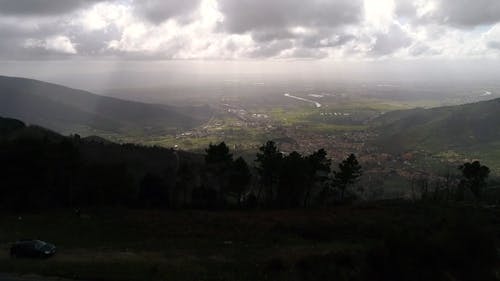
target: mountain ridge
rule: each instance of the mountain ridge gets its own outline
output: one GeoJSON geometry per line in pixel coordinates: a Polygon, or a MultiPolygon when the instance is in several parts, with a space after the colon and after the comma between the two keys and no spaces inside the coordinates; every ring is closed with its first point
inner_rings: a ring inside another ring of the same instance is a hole
{"type": "Polygon", "coordinates": [[[500,142],[500,98],[491,100],[461,105],[441,107],[426,109],[421,108],[389,112],[374,120],[373,124],[376,130],[380,135],[376,143],[390,150],[397,151],[424,148],[433,151],[456,149],[466,150],[472,148],[490,145],[500,142]]]}
{"type": "Polygon", "coordinates": [[[11,117],[52,129],[62,133],[80,133],[87,135],[97,132],[121,134],[139,133],[144,134],[164,134],[194,127],[204,122],[211,113],[209,107],[189,108],[188,113],[198,109],[202,113],[189,115],[183,113],[183,109],[173,106],[152,104],[130,101],[98,95],[87,91],[80,90],[42,81],[17,77],[0,76],[0,115],[11,117]]]}

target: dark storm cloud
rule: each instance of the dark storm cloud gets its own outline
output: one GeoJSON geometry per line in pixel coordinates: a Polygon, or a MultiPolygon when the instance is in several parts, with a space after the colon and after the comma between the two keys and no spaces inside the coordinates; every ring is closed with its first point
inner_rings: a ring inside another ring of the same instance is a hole
{"type": "Polygon", "coordinates": [[[157,24],[171,18],[180,18],[184,17],[188,15],[194,11],[199,7],[201,0],[185,0],[181,1],[175,0],[136,0],[132,3],[138,14],[144,17],[151,22],[157,24]]]}
{"type": "Polygon", "coordinates": [[[221,26],[222,30],[231,33],[240,34],[250,32],[258,34],[272,31],[279,34],[283,34],[289,28],[298,26],[311,27],[332,27],[357,23],[362,19],[363,3],[361,0],[333,0],[329,1],[319,0],[275,0],[271,1],[267,0],[219,0],[219,7],[225,18],[221,26]]]}
{"type": "Polygon", "coordinates": [[[105,0],[0,0],[0,14],[9,15],[25,15],[30,16],[34,15],[43,16],[48,16],[67,13],[82,7],[86,5],[104,1],[105,0]]]}

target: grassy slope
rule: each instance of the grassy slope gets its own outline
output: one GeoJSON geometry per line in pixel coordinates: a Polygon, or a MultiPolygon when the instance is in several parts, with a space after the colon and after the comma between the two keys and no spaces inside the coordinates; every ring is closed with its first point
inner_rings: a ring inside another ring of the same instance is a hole
{"type": "MultiPolygon", "coordinates": [[[[358,207],[345,207],[322,210],[267,211],[243,212],[238,211],[224,212],[190,211],[136,211],[112,209],[86,212],[85,218],[78,218],[70,211],[47,212],[39,214],[0,214],[0,239],[1,243],[0,272],[26,272],[95,280],[297,280],[304,261],[329,253],[358,253],[380,243],[392,226],[397,225],[399,229],[411,229],[419,232],[418,224],[431,225],[445,217],[449,220],[452,208],[425,208],[412,205],[371,204],[358,207]],[[59,254],[52,259],[43,261],[11,260],[7,257],[8,242],[21,238],[34,237],[57,243],[59,254]]],[[[471,209],[466,213],[479,221],[494,215],[492,211],[482,212],[471,209]]],[[[488,227],[499,228],[490,221],[488,227]]]]}

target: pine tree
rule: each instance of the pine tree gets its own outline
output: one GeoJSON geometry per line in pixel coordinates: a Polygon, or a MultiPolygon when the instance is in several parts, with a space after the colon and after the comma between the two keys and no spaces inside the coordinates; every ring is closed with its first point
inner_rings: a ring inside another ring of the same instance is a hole
{"type": "Polygon", "coordinates": [[[334,171],[334,178],[333,182],[336,187],[340,189],[341,193],[341,200],[344,201],[345,192],[347,188],[355,183],[362,174],[362,168],[359,163],[355,155],[351,154],[349,157],[342,161],[339,165],[339,171],[334,171]]]}

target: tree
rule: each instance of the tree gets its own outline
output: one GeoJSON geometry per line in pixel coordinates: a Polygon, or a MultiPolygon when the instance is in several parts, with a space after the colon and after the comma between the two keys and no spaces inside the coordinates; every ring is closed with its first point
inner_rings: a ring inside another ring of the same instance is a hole
{"type": "Polygon", "coordinates": [[[221,144],[216,145],[210,144],[206,150],[205,161],[207,171],[208,181],[210,182],[208,188],[215,190],[219,192],[219,194],[224,194],[228,186],[228,177],[233,161],[233,156],[230,152],[228,147],[224,142],[219,143],[221,144]]]}
{"type": "Polygon", "coordinates": [[[153,174],[149,173],[145,175],[140,184],[139,199],[143,207],[167,207],[169,200],[168,191],[168,187],[165,183],[164,179],[160,176],[153,174]]]}
{"type": "Polygon", "coordinates": [[[347,187],[355,183],[362,174],[362,168],[359,163],[355,155],[351,154],[349,157],[342,161],[339,165],[339,171],[334,171],[334,177],[333,184],[341,190],[341,200],[344,200],[345,190],[346,192],[347,187]]]}
{"type": "Polygon", "coordinates": [[[242,207],[241,206],[241,202],[244,192],[247,190],[251,180],[251,173],[247,163],[241,156],[234,161],[231,171],[230,181],[229,192],[237,198],[238,206],[242,207]]]}
{"type": "Polygon", "coordinates": [[[274,190],[278,181],[281,167],[283,159],[283,155],[279,151],[276,145],[273,141],[268,141],[266,144],[259,148],[260,153],[257,153],[255,163],[256,161],[256,168],[259,175],[259,182],[260,186],[259,191],[257,195],[257,199],[260,199],[261,189],[264,188],[266,193],[266,199],[270,202],[274,201],[275,194],[274,190]]]}
{"type": "Polygon", "coordinates": [[[279,207],[285,208],[296,207],[300,206],[300,202],[304,195],[308,181],[309,162],[300,154],[295,150],[283,159],[282,168],[280,169],[280,173],[277,194],[277,200],[279,207]]]}
{"type": "Polygon", "coordinates": [[[480,199],[481,193],[483,188],[487,185],[486,180],[490,174],[490,170],[487,166],[481,165],[480,161],[475,161],[471,163],[469,162],[459,166],[459,170],[461,170],[463,178],[461,182],[462,185],[469,188],[474,195],[476,199],[480,199]]]}
{"type": "Polygon", "coordinates": [[[205,162],[207,165],[220,166],[225,166],[230,165],[233,160],[233,157],[229,150],[229,147],[224,143],[226,142],[222,142],[219,144],[210,144],[208,148],[204,151],[206,152],[205,158],[205,162]]]}
{"type": "MultiPolygon", "coordinates": [[[[185,163],[182,163],[177,171],[176,180],[176,190],[180,190],[182,193],[182,206],[185,207],[188,205],[188,192],[193,189],[194,184],[196,176],[195,169],[194,165],[190,165],[185,163]]],[[[178,199],[177,191],[175,195],[175,200],[179,200],[178,199]]]]}
{"type": "Polygon", "coordinates": [[[309,171],[308,172],[308,181],[305,192],[303,205],[306,207],[311,196],[312,190],[314,186],[322,187],[327,180],[329,175],[331,171],[331,160],[327,158],[327,152],[323,149],[321,149],[306,157],[308,164],[309,171]]]}

